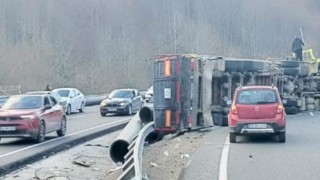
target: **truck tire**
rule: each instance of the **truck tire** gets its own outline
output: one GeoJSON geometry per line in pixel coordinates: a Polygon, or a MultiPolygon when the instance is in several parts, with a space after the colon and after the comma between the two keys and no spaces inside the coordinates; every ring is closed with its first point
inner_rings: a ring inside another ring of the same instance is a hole
{"type": "Polygon", "coordinates": [[[222,114],[220,113],[213,113],[212,116],[213,120],[213,124],[216,126],[222,126],[222,114]]]}
{"type": "Polygon", "coordinates": [[[283,104],[285,107],[298,107],[298,101],[296,100],[290,99],[286,99],[287,102],[283,104]]]}
{"type": "Polygon", "coordinates": [[[254,71],[263,70],[264,68],[265,62],[256,61],[252,61],[246,60],[248,61],[230,60],[226,60],[225,63],[225,70],[228,71],[254,71]]]}
{"type": "Polygon", "coordinates": [[[285,107],[285,112],[288,114],[297,114],[298,112],[298,108],[296,107],[285,107]]]}
{"type": "Polygon", "coordinates": [[[300,63],[298,61],[288,60],[285,60],[281,61],[281,67],[288,68],[298,68],[300,63]]]}
{"type": "Polygon", "coordinates": [[[222,114],[224,115],[228,115],[229,111],[229,107],[225,107],[224,109],[223,107],[222,114]]]}
{"type": "Polygon", "coordinates": [[[314,104],[315,103],[315,99],[313,98],[307,98],[306,100],[306,104],[314,104]]]}
{"type": "Polygon", "coordinates": [[[298,69],[300,68],[283,68],[284,72],[284,75],[299,75],[300,70],[298,69]]]}
{"type": "Polygon", "coordinates": [[[314,111],[315,109],[315,105],[313,104],[308,104],[307,106],[307,110],[310,111],[314,111]]]}
{"type": "Polygon", "coordinates": [[[263,70],[265,65],[265,62],[253,61],[245,61],[244,64],[244,69],[245,67],[244,71],[254,71],[263,70]]]}
{"type": "Polygon", "coordinates": [[[212,107],[211,105],[211,112],[214,113],[221,113],[223,110],[224,109],[220,106],[213,105],[212,107]]]}

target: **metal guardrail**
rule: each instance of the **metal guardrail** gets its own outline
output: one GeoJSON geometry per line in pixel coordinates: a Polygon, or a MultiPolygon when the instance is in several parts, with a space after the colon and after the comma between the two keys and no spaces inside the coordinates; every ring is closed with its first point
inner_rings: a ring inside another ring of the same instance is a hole
{"type": "Polygon", "coordinates": [[[17,94],[21,94],[21,85],[0,85],[0,95],[6,95],[10,94],[11,95],[12,93],[17,94]]]}
{"type": "Polygon", "coordinates": [[[143,180],[142,169],[143,153],[143,149],[146,137],[151,133],[154,131],[154,122],[150,122],[142,128],[138,134],[134,138],[135,140],[130,144],[128,148],[128,152],[125,156],[125,162],[122,166],[123,173],[118,177],[118,180],[143,180]]]}

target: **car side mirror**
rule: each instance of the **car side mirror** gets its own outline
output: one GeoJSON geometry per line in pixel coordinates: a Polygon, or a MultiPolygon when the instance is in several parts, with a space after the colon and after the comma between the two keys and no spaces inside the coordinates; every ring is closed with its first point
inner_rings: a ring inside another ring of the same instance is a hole
{"type": "Polygon", "coordinates": [[[52,106],[50,105],[45,105],[44,108],[44,110],[48,110],[52,108],[52,106]]]}

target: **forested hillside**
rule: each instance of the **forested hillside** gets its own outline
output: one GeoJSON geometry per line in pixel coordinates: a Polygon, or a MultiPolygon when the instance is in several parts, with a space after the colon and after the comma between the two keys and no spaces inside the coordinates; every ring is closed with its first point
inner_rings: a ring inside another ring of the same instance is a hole
{"type": "Polygon", "coordinates": [[[209,54],[226,56],[255,58],[278,57],[290,56],[291,44],[294,36],[300,34],[299,27],[303,29],[306,48],[313,48],[316,53],[320,54],[320,0],[167,0],[50,0],[46,1],[26,0],[0,0],[0,84],[21,84],[24,91],[42,89],[49,83],[52,87],[71,86],[77,87],[87,93],[106,93],[114,88],[128,86],[144,89],[152,84],[152,62],[147,60],[157,54],[185,53],[209,54]]]}

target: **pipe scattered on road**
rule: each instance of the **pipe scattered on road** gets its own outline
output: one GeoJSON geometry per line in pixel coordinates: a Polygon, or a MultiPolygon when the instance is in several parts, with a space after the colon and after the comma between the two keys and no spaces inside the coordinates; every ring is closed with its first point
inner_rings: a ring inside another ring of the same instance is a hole
{"type": "Polygon", "coordinates": [[[128,150],[128,146],[132,143],[134,139],[142,128],[143,126],[142,122],[140,121],[139,114],[136,114],[129,122],[119,135],[110,146],[110,156],[115,163],[122,162],[123,164],[125,160],[124,157],[127,154],[128,150]]]}
{"type": "Polygon", "coordinates": [[[139,116],[141,120],[142,123],[146,124],[153,121],[153,107],[149,107],[145,106],[142,108],[141,109],[139,113],[139,116]]]}

